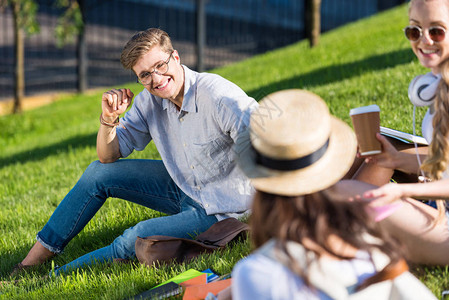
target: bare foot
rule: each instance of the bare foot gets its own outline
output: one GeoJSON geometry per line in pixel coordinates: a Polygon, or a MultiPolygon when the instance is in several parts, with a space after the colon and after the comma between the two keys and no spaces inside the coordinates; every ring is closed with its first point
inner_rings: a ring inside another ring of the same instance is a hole
{"type": "Polygon", "coordinates": [[[35,243],[35,244],[21,263],[23,267],[24,266],[29,266],[38,265],[43,263],[56,255],[56,254],[50,251],[43,246],[38,242],[35,243]]]}

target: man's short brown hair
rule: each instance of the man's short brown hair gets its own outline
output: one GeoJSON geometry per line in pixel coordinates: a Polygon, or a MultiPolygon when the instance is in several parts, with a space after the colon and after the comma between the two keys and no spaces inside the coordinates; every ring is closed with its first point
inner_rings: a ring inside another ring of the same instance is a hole
{"type": "Polygon", "coordinates": [[[138,32],[130,39],[124,47],[122,51],[120,60],[122,64],[125,69],[132,69],[139,59],[149,51],[155,46],[159,46],[161,50],[167,53],[170,53],[174,50],[169,35],[164,31],[160,29],[156,28],[150,28],[146,30],[138,32]]]}

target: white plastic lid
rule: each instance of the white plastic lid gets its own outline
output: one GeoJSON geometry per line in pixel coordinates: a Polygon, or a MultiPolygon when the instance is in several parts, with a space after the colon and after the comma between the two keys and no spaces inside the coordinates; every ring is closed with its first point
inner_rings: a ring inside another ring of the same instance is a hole
{"type": "Polygon", "coordinates": [[[350,115],[354,115],[363,113],[376,112],[380,112],[380,109],[378,105],[374,104],[372,105],[355,108],[350,110],[350,115]]]}

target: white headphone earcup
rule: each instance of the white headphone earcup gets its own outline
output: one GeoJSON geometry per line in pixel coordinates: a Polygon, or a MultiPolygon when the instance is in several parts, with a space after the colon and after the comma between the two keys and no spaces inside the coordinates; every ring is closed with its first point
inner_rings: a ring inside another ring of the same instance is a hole
{"type": "Polygon", "coordinates": [[[441,76],[441,74],[435,75],[430,72],[424,75],[419,75],[414,78],[409,85],[408,94],[410,101],[416,106],[427,106],[431,105],[435,97],[436,92],[441,76]]]}

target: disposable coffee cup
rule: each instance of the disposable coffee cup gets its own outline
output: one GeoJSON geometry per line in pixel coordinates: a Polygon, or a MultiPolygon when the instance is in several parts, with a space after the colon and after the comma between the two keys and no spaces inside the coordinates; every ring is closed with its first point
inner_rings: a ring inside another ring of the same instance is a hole
{"type": "Polygon", "coordinates": [[[355,108],[350,110],[350,115],[352,120],[353,126],[357,139],[359,147],[359,151],[362,156],[367,156],[381,153],[381,146],[380,142],[376,139],[376,133],[380,133],[380,108],[376,105],[371,105],[362,107],[355,108]]]}

